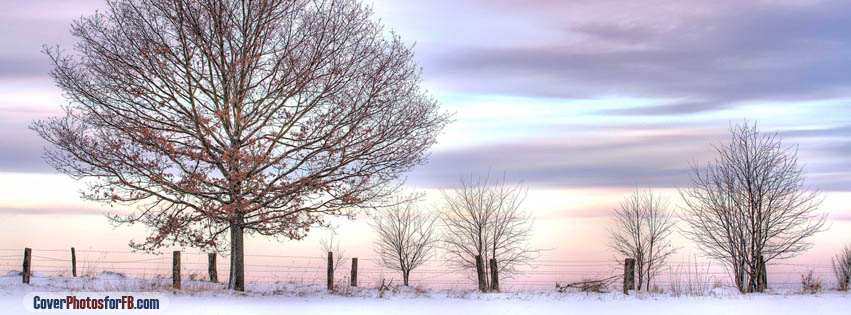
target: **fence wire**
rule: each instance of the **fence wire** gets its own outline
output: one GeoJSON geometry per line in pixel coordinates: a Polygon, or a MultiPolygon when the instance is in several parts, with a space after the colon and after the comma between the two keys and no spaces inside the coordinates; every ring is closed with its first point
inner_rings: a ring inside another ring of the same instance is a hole
{"type": "MultiPolygon", "coordinates": [[[[586,280],[596,280],[623,276],[623,263],[611,260],[573,260],[539,259],[519,267],[516,274],[500,274],[500,285],[505,290],[552,289],[557,283],[564,284],[586,280]]],[[[76,249],[77,275],[96,278],[105,273],[129,278],[152,279],[169,279],[173,268],[171,254],[158,255],[129,251],[76,249]]],[[[324,257],[312,256],[257,254],[245,254],[245,276],[248,283],[275,283],[286,282],[325,285],[327,262],[324,257]]],[[[477,286],[473,272],[450,268],[445,260],[433,258],[411,272],[410,285],[431,289],[471,289],[477,286]]],[[[683,277],[700,277],[701,281],[729,286],[729,274],[723,265],[714,262],[672,261],[655,276],[654,285],[662,287],[676,285],[683,281],[683,277]]],[[[812,272],[814,276],[829,283],[834,279],[831,264],[778,263],[768,266],[769,286],[799,286],[802,275],[812,272]]],[[[34,277],[70,276],[72,272],[70,249],[36,249],[32,249],[31,268],[34,277]]],[[[365,287],[377,286],[383,282],[402,283],[400,273],[382,265],[380,260],[372,257],[358,257],[358,284],[365,287]]],[[[181,270],[184,279],[199,280],[208,279],[208,253],[197,251],[181,252],[181,270]]],[[[21,271],[23,260],[23,249],[8,249],[0,249],[0,271],[7,275],[14,275],[21,271]]],[[[350,272],[350,257],[346,257],[346,262],[333,273],[337,282],[348,283],[350,272]]],[[[220,281],[227,281],[229,257],[217,256],[217,271],[220,281]]]]}

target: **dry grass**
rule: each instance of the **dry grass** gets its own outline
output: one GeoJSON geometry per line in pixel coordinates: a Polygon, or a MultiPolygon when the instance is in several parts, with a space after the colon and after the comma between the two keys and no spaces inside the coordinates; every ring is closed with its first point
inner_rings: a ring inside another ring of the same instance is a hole
{"type": "Polygon", "coordinates": [[[675,297],[686,295],[687,296],[706,296],[710,294],[713,288],[720,287],[721,282],[710,275],[710,266],[708,263],[704,269],[695,264],[688,263],[669,270],[671,275],[670,284],[670,294],[675,297]]]}
{"type": "Polygon", "coordinates": [[[476,290],[448,290],[447,293],[447,297],[451,298],[464,299],[468,298],[475,292],[479,292],[476,290]]]}
{"type": "Polygon", "coordinates": [[[811,270],[806,274],[801,274],[801,283],[802,287],[801,289],[801,293],[806,294],[815,294],[821,292],[822,286],[822,280],[815,276],[813,270],[811,270]]]}
{"type": "Polygon", "coordinates": [[[579,290],[581,292],[586,292],[605,293],[609,292],[609,286],[619,277],[612,277],[601,279],[583,279],[578,282],[570,283],[563,285],[556,283],[556,289],[562,293],[567,291],[567,289],[572,288],[579,290]]]}
{"type": "Polygon", "coordinates": [[[430,291],[422,284],[419,284],[415,286],[414,285],[415,293],[418,295],[424,295],[428,296],[430,291]]]}

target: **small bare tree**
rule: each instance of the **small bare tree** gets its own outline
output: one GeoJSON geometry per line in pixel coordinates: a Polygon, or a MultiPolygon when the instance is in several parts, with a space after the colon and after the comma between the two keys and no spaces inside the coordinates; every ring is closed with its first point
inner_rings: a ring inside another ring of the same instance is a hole
{"type": "Polygon", "coordinates": [[[729,268],[739,290],[744,293],[764,290],[767,285],[765,270],[766,263],[772,260],[792,257],[813,246],[807,239],[823,229],[827,215],[817,213],[821,202],[818,192],[807,189],[804,185],[803,168],[797,165],[797,149],[783,146],[777,134],[760,134],[755,126],[745,123],[731,127],[732,140],[729,144],[715,147],[719,157],[705,168],[694,167],[691,175],[692,187],[679,191],[685,203],[681,217],[691,228],[683,231],[685,236],[694,241],[707,256],[725,263],[729,268]]]}
{"type": "Polygon", "coordinates": [[[344,257],[345,253],[340,247],[339,241],[334,240],[335,233],[333,231],[329,238],[320,240],[320,243],[322,251],[322,255],[323,261],[327,262],[329,253],[331,253],[332,257],[332,272],[336,272],[344,263],[344,257]]]}
{"type": "Polygon", "coordinates": [[[449,262],[459,269],[476,270],[477,266],[475,256],[481,256],[483,273],[477,273],[478,280],[487,288],[491,288],[489,276],[491,273],[489,259],[494,258],[498,263],[497,272],[504,278],[510,278],[518,272],[517,267],[527,263],[535,257],[539,250],[530,248],[527,243],[531,235],[533,220],[528,212],[524,211],[521,206],[527,194],[527,189],[521,185],[511,186],[506,184],[505,180],[490,182],[489,177],[479,178],[475,183],[471,176],[469,180],[461,179],[461,187],[452,191],[441,191],[445,201],[445,210],[442,216],[442,221],[445,226],[444,242],[449,258],[449,262]]]}
{"type": "Polygon", "coordinates": [[[619,208],[614,211],[615,226],[610,232],[610,247],[618,254],[635,259],[638,279],[636,289],[641,290],[643,286],[649,290],[654,277],[665,264],[668,257],[676,251],[669,241],[669,237],[673,230],[675,223],[668,203],[661,194],[655,194],[650,190],[637,190],[622,201],[619,208]]]}
{"type": "Polygon", "coordinates": [[[371,225],[378,235],[378,239],[374,242],[374,249],[380,260],[382,265],[390,269],[402,272],[403,285],[409,285],[410,272],[422,265],[431,257],[438,242],[436,227],[437,216],[421,211],[412,200],[400,200],[389,208],[378,209],[371,225]]]}
{"type": "Polygon", "coordinates": [[[835,276],[837,280],[837,289],[841,291],[847,291],[849,288],[849,283],[851,283],[851,243],[849,245],[843,248],[834,258],[832,263],[835,276]]]}

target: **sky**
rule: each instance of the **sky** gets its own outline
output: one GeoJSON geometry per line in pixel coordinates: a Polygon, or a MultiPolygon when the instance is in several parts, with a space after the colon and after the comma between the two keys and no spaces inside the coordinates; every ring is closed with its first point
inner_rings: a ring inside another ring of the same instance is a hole
{"type": "MultiPolygon", "coordinates": [[[[439,190],[457,186],[460,176],[497,174],[530,187],[525,207],[536,216],[535,246],[548,249],[546,256],[608,258],[605,237],[611,211],[623,197],[637,187],[652,187],[678,205],[676,189],[689,185],[689,166],[713,160],[713,145],[726,142],[729,126],[746,120],[757,123],[762,132],[778,132],[787,144],[797,146],[810,188],[822,191],[831,229],[814,238],[818,245],[797,260],[827,263],[831,254],[851,238],[851,113],[851,1],[687,1],[639,0],[633,1],[481,0],[451,1],[372,0],[376,18],[416,48],[415,61],[422,67],[424,85],[455,118],[431,150],[429,162],[408,173],[407,187],[428,192],[434,203],[439,190]],[[594,242],[571,241],[590,237],[594,242]]],[[[71,21],[104,6],[103,1],[0,0],[0,219],[13,227],[0,230],[0,247],[67,247],[82,243],[95,249],[127,249],[128,239],[144,237],[144,229],[110,226],[102,215],[105,211],[123,211],[79,200],[80,184],[52,170],[40,157],[45,143],[26,127],[33,121],[58,114],[65,101],[47,74],[51,66],[41,47],[54,44],[71,51],[74,40],[68,31],[71,21]]],[[[355,236],[346,239],[350,252],[368,255],[372,235],[363,219],[339,222],[340,230],[355,236]]],[[[247,251],[316,253],[318,236],[312,236],[302,242],[281,244],[262,239],[253,240],[247,251]]]]}

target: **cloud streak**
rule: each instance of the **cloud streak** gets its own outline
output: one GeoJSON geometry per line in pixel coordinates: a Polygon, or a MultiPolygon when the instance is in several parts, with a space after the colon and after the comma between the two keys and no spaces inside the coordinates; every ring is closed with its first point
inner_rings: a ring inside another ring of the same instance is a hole
{"type": "MultiPolygon", "coordinates": [[[[440,100],[446,107],[461,111],[468,127],[446,137],[463,138],[465,132],[497,136],[521,129],[524,138],[472,138],[465,143],[433,152],[430,162],[410,173],[410,183],[431,188],[455,184],[458,176],[492,170],[545,187],[622,186],[647,185],[670,187],[686,184],[690,160],[705,161],[713,156],[710,145],[724,140],[727,124],[749,118],[770,124],[792,143],[803,140],[814,159],[806,161],[817,186],[823,189],[851,190],[848,180],[850,172],[851,132],[847,99],[851,99],[851,77],[845,74],[851,66],[851,40],[846,30],[851,28],[851,3],[832,1],[806,3],[750,1],[567,1],[545,0],[521,2],[502,0],[376,1],[376,8],[386,25],[400,31],[406,40],[419,42],[417,58],[423,66],[426,84],[440,94],[457,94],[471,98],[517,96],[535,102],[510,104],[518,111],[488,106],[469,107],[448,96],[440,100]],[[811,108],[811,115],[790,117],[764,115],[762,109],[811,108]],[[640,101],[633,104],[578,105],[573,101],[611,98],[640,101]],[[796,104],[802,100],[835,101],[834,108],[796,104]],[[573,117],[558,109],[583,108],[573,117]],[[540,103],[558,104],[548,108],[536,107],[540,103]],[[760,103],[755,111],[741,111],[760,103]],[[524,110],[536,117],[520,117],[524,110]]],[[[101,1],[70,4],[59,2],[14,2],[0,13],[6,23],[1,25],[0,79],[6,82],[47,75],[50,61],[39,52],[42,44],[59,44],[70,50],[74,41],[67,31],[73,19],[103,6],[101,1]]],[[[25,127],[31,122],[57,110],[62,103],[44,99],[28,104],[36,96],[59,93],[44,79],[38,88],[14,101],[0,98],[0,172],[53,172],[41,159],[43,142],[25,127]]]]}
{"type": "Polygon", "coordinates": [[[491,144],[433,153],[428,164],[415,170],[411,177],[411,183],[418,186],[443,185],[454,185],[459,177],[471,174],[480,175],[489,172],[504,173],[512,180],[520,180],[536,186],[549,187],[626,187],[640,185],[671,187],[685,185],[688,179],[689,162],[711,150],[706,141],[718,137],[712,134],[642,136],[632,137],[622,131],[622,138],[595,143],[580,142],[573,139],[554,139],[550,141],[522,141],[491,144]]]}
{"type": "MultiPolygon", "coordinates": [[[[597,129],[599,133],[609,136],[598,135],[587,139],[566,137],[537,140],[504,142],[436,152],[431,155],[429,163],[414,170],[409,179],[410,183],[416,186],[431,188],[450,188],[458,183],[459,177],[473,175],[478,176],[490,173],[504,173],[511,181],[522,181],[536,187],[549,188],[618,187],[650,186],[659,188],[682,187],[689,185],[692,166],[702,167],[716,157],[713,146],[727,142],[726,129],[720,128],[688,133],[671,132],[660,127],[654,129],[649,126],[623,126],[597,129]]],[[[834,141],[807,146],[808,163],[803,161],[809,179],[807,183],[812,188],[833,191],[851,191],[851,184],[847,180],[851,174],[851,162],[846,159],[818,159],[823,156],[851,156],[851,142],[834,141]]],[[[781,136],[788,135],[785,144],[795,146],[795,141],[822,134],[836,135],[846,127],[839,127],[834,129],[781,131],[781,136]]]]}
{"type": "MultiPolygon", "coordinates": [[[[750,2],[727,3],[703,15],[683,14],[690,19],[678,18],[668,21],[649,19],[654,16],[647,10],[631,13],[650,16],[626,21],[610,20],[587,22],[574,22],[567,18],[560,21],[548,20],[540,10],[529,14],[542,16],[540,27],[563,35],[547,42],[455,48],[432,58],[434,69],[426,71],[437,77],[439,86],[473,93],[506,94],[534,97],[589,98],[612,95],[684,100],[680,103],[611,113],[622,115],[665,115],[695,113],[727,108],[744,102],[822,99],[847,96],[851,78],[839,70],[851,67],[851,38],[843,31],[851,27],[851,4],[830,1],[807,6],[772,5],[750,2]]],[[[599,7],[585,8],[592,11],[623,10],[604,0],[599,7]]]]}
{"type": "Polygon", "coordinates": [[[66,207],[44,208],[28,208],[6,207],[0,207],[0,215],[48,215],[52,216],[57,215],[103,215],[109,212],[103,210],[93,209],[70,208],[66,207]]]}

